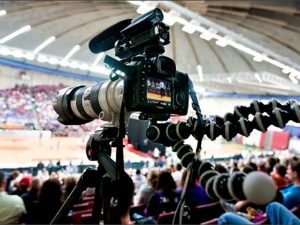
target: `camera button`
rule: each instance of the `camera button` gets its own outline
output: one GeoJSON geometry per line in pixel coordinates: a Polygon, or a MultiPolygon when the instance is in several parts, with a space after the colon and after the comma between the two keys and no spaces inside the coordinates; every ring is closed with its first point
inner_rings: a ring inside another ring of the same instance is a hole
{"type": "Polygon", "coordinates": [[[184,105],[185,99],[185,95],[181,92],[180,92],[176,94],[175,100],[177,105],[182,106],[184,105]]]}

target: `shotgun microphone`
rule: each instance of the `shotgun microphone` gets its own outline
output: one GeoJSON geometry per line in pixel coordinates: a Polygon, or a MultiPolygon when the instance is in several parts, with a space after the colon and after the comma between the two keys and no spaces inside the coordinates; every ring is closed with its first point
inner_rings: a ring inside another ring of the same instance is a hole
{"type": "Polygon", "coordinates": [[[129,25],[131,24],[131,19],[127,19],[119,22],[103,31],[99,34],[90,40],[89,45],[89,47],[90,51],[96,54],[107,51],[113,48],[114,48],[115,42],[119,40],[122,36],[120,31],[121,31],[129,25]]]}

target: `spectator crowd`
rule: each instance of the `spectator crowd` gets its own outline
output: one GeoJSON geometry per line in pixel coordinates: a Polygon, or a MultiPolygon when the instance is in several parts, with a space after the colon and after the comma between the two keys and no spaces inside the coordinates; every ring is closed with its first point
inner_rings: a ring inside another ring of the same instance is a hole
{"type": "MultiPolygon", "coordinates": [[[[299,224],[300,220],[293,214],[293,208],[300,206],[300,160],[296,157],[291,157],[287,159],[282,159],[273,156],[266,158],[262,158],[243,161],[226,161],[215,164],[215,170],[221,173],[232,173],[238,170],[247,174],[257,171],[267,174],[274,180],[281,197],[266,205],[258,206],[246,201],[232,201],[228,203],[217,202],[209,197],[199,183],[199,177],[195,176],[191,178],[192,185],[186,194],[186,206],[185,221],[195,224],[203,222],[194,218],[193,210],[200,207],[204,207],[214,204],[221,204],[223,211],[218,214],[215,224],[251,224],[263,219],[269,219],[268,223],[274,224],[288,221],[299,224]]],[[[45,224],[49,223],[77,183],[80,174],[71,170],[67,173],[60,171],[53,171],[49,174],[46,168],[41,168],[36,176],[25,172],[21,173],[17,171],[7,174],[0,172],[0,224],[19,223],[38,224],[45,224]]],[[[131,224],[134,220],[136,224],[147,223],[167,223],[162,219],[169,215],[173,215],[180,200],[188,171],[179,164],[175,165],[166,164],[162,167],[144,168],[126,171],[128,175],[120,176],[128,183],[120,188],[121,220],[123,224],[131,224]]],[[[80,198],[72,207],[67,215],[63,219],[63,223],[84,223],[92,211],[95,188],[87,188],[80,198]],[[79,217],[83,212],[87,213],[84,217],[79,217]]],[[[210,213],[216,216],[216,211],[210,213]]]]}
{"type": "Polygon", "coordinates": [[[53,109],[53,102],[59,91],[65,87],[62,85],[39,85],[31,87],[24,85],[16,85],[12,88],[4,89],[0,90],[0,124],[20,124],[26,126],[24,128],[48,130],[52,131],[53,135],[59,136],[78,135],[84,132],[94,131],[99,124],[99,121],[95,120],[93,122],[79,126],[64,126],[56,120],[58,116],[53,109]]]}

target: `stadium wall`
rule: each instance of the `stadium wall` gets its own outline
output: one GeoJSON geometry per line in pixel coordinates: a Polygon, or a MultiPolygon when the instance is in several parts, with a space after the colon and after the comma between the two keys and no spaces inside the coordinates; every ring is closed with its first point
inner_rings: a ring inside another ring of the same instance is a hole
{"type": "Polygon", "coordinates": [[[69,77],[65,77],[64,75],[59,75],[49,74],[31,70],[28,70],[20,68],[16,68],[4,65],[0,65],[0,88],[2,89],[11,88],[15,86],[17,84],[26,84],[30,86],[38,85],[43,84],[53,85],[64,84],[68,86],[81,84],[88,85],[92,85],[96,83],[95,81],[86,80],[73,78],[69,77]]]}
{"type": "MultiPolygon", "coordinates": [[[[30,86],[43,84],[54,85],[63,84],[68,86],[81,84],[88,85],[93,85],[101,80],[101,78],[97,78],[92,76],[70,73],[44,68],[42,67],[0,58],[0,89],[10,88],[18,84],[26,84],[30,86]]],[[[261,95],[239,94],[211,92],[213,93],[205,93],[199,96],[199,102],[203,114],[210,115],[217,115],[224,116],[228,112],[233,112],[235,105],[244,105],[249,106],[253,99],[262,100],[265,102],[269,101],[271,98],[275,98],[283,102],[284,102],[290,99],[294,99],[300,101],[300,96],[283,96],[261,95]]],[[[190,115],[194,115],[191,106],[189,110],[190,115]]]]}

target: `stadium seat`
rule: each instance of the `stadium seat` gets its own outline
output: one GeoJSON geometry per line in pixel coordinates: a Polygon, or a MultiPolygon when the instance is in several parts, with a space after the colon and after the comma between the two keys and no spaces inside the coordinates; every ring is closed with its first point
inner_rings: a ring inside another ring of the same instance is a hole
{"type": "Polygon", "coordinates": [[[219,217],[224,211],[222,207],[219,202],[215,202],[213,203],[206,204],[204,205],[200,205],[196,207],[192,210],[191,218],[191,222],[194,224],[199,224],[205,221],[211,220],[211,219],[219,217]]]}
{"type": "Polygon", "coordinates": [[[82,201],[85,202],[94,201],[94,196],[84,196],[86,197],[82,197],[82,201]]]}
{"type": "Polygon", "coordinates": [[[87,210],[82,210],[74,212],[68,215],[69,218],[72,224],[82,224],[82,220],[81,219],[83,214],[88,214],[92,213],[92,209],[85,209],[87,210]]]}
{"type": "Polygon", "coordinates": [[[172,224],[173,219],[175,212],[170,212],[166,213],[162,213],[158,216],[157,221],[158,224],[172,224]]]}
{"type": "Polygon", "coordinates": [[[218,224],[218,218],[214,218],[214,219],[209,220],[202,223],[200,224],[205,225],[211,225],[218,224]]]}
{"type": "Polygon", "coordinates": [[[83,213],[85,214],[81,214],[81,223],[84,224],[92,224],[93,223],[92,220],[92,213],[83,213]]]}
{"type": "Polygon", "coordinates": [[[136,206],[131,206],[130,211],[130,215],[133,215],[135,213],[142,215],[144,215],[144,209],[146,208],[146,204],[142,203],[144,204],[134,205],[136,206]]]}
{"type": "Polygon", "coordinates": [[[73,210],[75,211],[79,211],[87,209],[92,209],[94,204],[94,203],[93,201],[89,201],[87,202],[76,204],[73,205],[73,210]]]}

